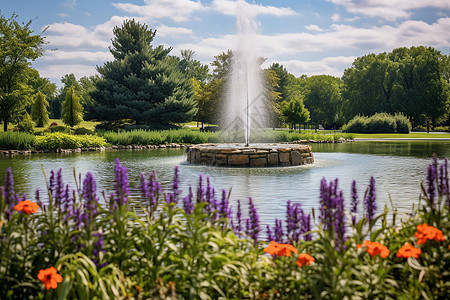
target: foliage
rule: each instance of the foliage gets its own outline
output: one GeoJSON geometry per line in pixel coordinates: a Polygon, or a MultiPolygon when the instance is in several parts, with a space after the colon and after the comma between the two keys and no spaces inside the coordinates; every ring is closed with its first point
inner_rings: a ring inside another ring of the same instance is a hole
{"type": "Polygon", "coordinates": [[[342,78],[344,83],[344,97],[346,101],[344,108],[348,119],[358,115],[372,115],[376,113],[385,112],[392,114],[399,112],[411,117],[415,125],[423,125],[417,122],[422,113],[431,120],[433,124],[437,124],[448,116],[450,106],[449,83],[445,78],[445,64],[448,57],[432,47],[419,46],[408,48],[404,47],[395,49],[391,53],[370,54],[357,58],[353,63],[351,68],[346,69],[342,78]]]}
{"type": "Polygon", "coordinates": [[[411,129],[411,123],[406,117],[401,114],[397,114],[394,116],[384,113],[379,113],[370,117],[356,116],[345,125],[344,125],[342,129],[344,132],[361,133],[396,133],[394,132],[403,133],[409,133],[411,129]]]}
{"type": "Polygon", "coordinates": [[[90,95],[95,102],[93,109],[95,119],[102,121],[117,121],[123,119],[130,119],[135,120],[137,124],[145,124],[159,128],[165,125],[177,124],[191,121],[197,110],[193,97],[193,90],[190,80],[181,71],[179,65],[179,58],[169,55],[171,48],[164,48],[163,46],[153,47],[151,44],[157,31],[150,29],[145,25],[134,20],[125,20],[122,25],[113,29],[114,36],[110,50],[115,60],[106,63],[102,66],[97,68],[100,76],[95,82],[95,88],[90,95]]]}
{"type": "Polygon", "coordinates": [[[47,110],[48,105],[49,105],[45,98],[44,93],[43,95],[40,91],[35,95],[35,99],[32,108],[32,118],[34,122],[35,122],[37,127],[43,127],[48,124],[49,120],[49,114],[47,110]]]}
{"type": "Polygon", "coordinates": [[[436,127],[435,128],[434,126],[433,131],[438,132],[450,132],[450,127],[448,126],[438,126],[436,127]]]}
{"type": "Polygon", "coordinates": [[[55,126],[49,126],[45,131],[45,132],[49,132],[51,133],[56,132],[60,132],[71,133],[72,132],[70,128],[66,126],[61,125],[57,125],[55,126]]]}
{"type": "Polygon", "coordinates": [[[311,122],[314,124],[322,124],[327,129],[333,129],[334,126],[340,127],[342,118],[342,102],[341,91],[343,83],[341,79],[339,78],[327,75],[321,75],[317,76],[306,77],[305,98],[304,102],[311,115],[311,122]]]}
{"type": "Polygon", "coordinates": [[[64,102],[62,104],[62,121],[67,125],[71,127],[80,124],[83,120],[83,108],[80,103],[80,99],[76,92],[73,86],[68,89],[66,94],[64,102]]]}
{"type": "Polygon", "coordinates": [[[34,35],[32,30],[30,29],[31,21],[20,24],[17,20],[17,15],[13,14],[10,18],[6,18],[4,15],[0,15],[0,47],[3,51],[0,51],[0,118],[3,123],[4,131],[7,131],[8,122],[17,122],[23,113],[24,109],[31,101],[31,96],[33,93],[33,88],[28,83],[28,75],[32,74],[31,62],[43,54],[41,45],[44,43],[44,38],[40,35],[34,35]]]}
{"type": "Polygon", "coordinates": [[[450,247],[450,219],[447,159],[441,165],[435,158],[428,168],[426,183],[422,184],[421,204],[410,215],[399,221],[396,210],[380,209],[381,214],[376,214],[375,179],[371,178],[368,190],[361,201],[354,181],[349,207],[345,205],[337,179],[328,182],[324,178],[320,184],[319,208],[316,215],[308,213],[298,204],[287,202],[285,220],[276,219],[274,228],[268,223],[267,239],[261,231],[258,237],[252,235],[259,222],[257,213],[249,200],[248,219],[243,219],[240,200],[234,215],[225,190],[217,197],[207,179],[200,176],[195,195],[190,187],[185,197],[181,198],[177,166],[172,186],[163,192],[154,172],[141,174],[140,199],[130,197],[127,170],[117,159],[114,170],[116,177],[114,189],[107,198],[99,199],[95,180],[91,173],[87,173],[82,183],[74,189],[64,183],[61,170],[51,172],[48,185],[48,198],[36,193],[36,204],[31,203],[25,210],[25,197],[15,193],[11,168],[6,171],[4,190],[0,195],[0,256],[0,283],[4,288],[0,290],[1,299],[52,298],[70,299],[147,298],[169,299],[297,299],[300,294],[306,299],[447,299],[450,283],[450,247]],[[38,274],[53,268],[54,276],[62,276],[62,282],[56,279],[55,286],[51,286],[47,278],[38,278],[38,274]],[[373,220],[366,217],[374,212],[373,220]],[[37,203],[39,211],[34,214],[37,203]]]}
{"type": "Polygon", "coordinates": [[[73,130],[73,134],[78,135],[94,135],[95,132],[93,130],[83,127],[78,127],[73,130]]]}
{"type": "Polygon", "coordinates": [[[4,132],[0,133],[0,149],[9,150],[26,150],[30,149],[34,144],[35,137],[32,133],[22,132],[14,131],[16,132],[4,132]]]}
{"type": "Polygon", "coordinates": [[[104,138],[96,136],[86,135],[73,135],[59,132],[55,132],[36,137],[34,145],[36,149],[74,149],[79,148],[100,147],[105,146],[106,142],[104,138]]]}
{"type": "Polygon", "coordinates": [[[284,105],[282,108],[282,114],[284,118],[285,122],[286,122],[292,125],[292,128],[294,128],[295,124],[304,124],[309,121],[310,117],[309,111],[305,107],[303,103],[303,97],[297,95],[292,98],[288,103],[284,103],[284,105]]]}
{"type": "Polygon", "coordinates": [[[33,126],[34,128],[34,124],[32,119],[30,115],[26,112],[21,116],[21,120],[18,122],[16,128],[15,126],[15,130],[17,130],[23,132],[33,133],[34,131],[33,126]]]}

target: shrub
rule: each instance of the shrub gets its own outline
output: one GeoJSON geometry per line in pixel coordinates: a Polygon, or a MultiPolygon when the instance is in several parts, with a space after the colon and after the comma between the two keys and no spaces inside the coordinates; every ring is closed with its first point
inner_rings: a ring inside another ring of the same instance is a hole
{"type": "Polygon", "coordinates": [[[34,144],[35,140],[35,136],[33,134],[25,132],[2,132],[0,135],[0,149],[11,150],[28,150],[32,148],[34,144]]]}
{"type": "Polygon", "coordinates": [[[53,122],[48,126],[51,127],[58,126],[58,123],[57,122],[53,122]]]}
{"type": "Polygon", "coordinates": [[[428,129],[424,126],[420,125],[415,127],[411,130],[413,131],[418,132],[426,132],[427,130],[428,129]]]}
{"type": "Polygon", "coordinates": [[[47,132],[52,132],[50,133],[56,132],[60,132],[71,133],[71,129],[69,127],[61,125],[57,125],[55,126],[51,126],[44,131],[47,132]]]}
{"type": "Polygon", "coordinates": [[[94,131],[83,127],[78,127],[73,130],[73,134],[78,135],[93,135],[95,134],[94,131]]]}
{"type": "Polygon", "coordinates": [[[345,132],[358,133],[364,133],[368,130],[367,129],[368,118],[364,116],[358,116],[360,115],[356,116],[345,125],[341,129],[345,132]]]}
{"type": "Polygon", "coordinates": [[[394,115],[394,118],[396,122],[396,132],[401,133],[410,133],[412,126],[412,125],[408,118],[404,115],[400,113],[394,115]]]}
{"type": "Polygon", "coordinates": [[[34,127],[34,123],[31,117],[28,113],[25,113],[25,114],[22,119],[17,125],[15,129],[16,130],[23,132],[33,133],[34,132],[33,125],[34,127]]]}
{"type": "Polygon", "coordinates": [[[104,146],[106,143],[105,139],[101,137],[88,135],[80,136],[72,135],[64,133],[57,132],[55,133],[46,134],[43,136],[37,136],[35,140],[35,147],[38,149],[74,149],[79,148],[100,147],[104,146]]]}
{"type": "Polygon", "coordinates": [[[396,121],[393,116],[389,115],[385,113],[379,113],[374,115],[368,119],[366,132],[369,133],[395,133],[396,131],[396,121]]]}
{"type": "Polygon", "coordinates": [[[437,126],[439,127],[435,127],[434,126],[433,131],[438,132],[450,132],[450,130],[449,126],[437,126]]]}

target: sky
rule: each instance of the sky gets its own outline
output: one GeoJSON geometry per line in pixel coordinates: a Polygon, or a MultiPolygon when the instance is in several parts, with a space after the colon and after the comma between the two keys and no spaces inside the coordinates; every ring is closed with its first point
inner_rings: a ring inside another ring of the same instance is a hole
{"type": "Polygon", "coordinates": [[[0,13],[7,18],[16,13],[20,22],[32,20],[31,27],[35,33],[45,35],[44,55],[33,62],[33,67],[60,87],[60,80],[65,74],[74,73],[77,79],[97,74],[96,68],[113,59],[108,48],[111,44],[113,28],[132,18],[157,31],[153,46],[162,45],[173,48],[171,54],[180,57],[180,50],[191,49],[196,53],[195,59],[210,65],[215,56],[230,49],[236,49],[236,17],[239,9],[244,9],[258,25],[255,49],[258,55],[267,59],[263,68],[278,62],[297,77],[303,74],[310,76],[324,74],[340,77],[346,68],[350,68],[355,58],[371,53],[389,52],[398,47],[431,46],[446,54],[450,52],[450,0],[279,0],[275,1],[259,0],[243,2],[243,0],[62,0],[0,0],[0,13]]]}

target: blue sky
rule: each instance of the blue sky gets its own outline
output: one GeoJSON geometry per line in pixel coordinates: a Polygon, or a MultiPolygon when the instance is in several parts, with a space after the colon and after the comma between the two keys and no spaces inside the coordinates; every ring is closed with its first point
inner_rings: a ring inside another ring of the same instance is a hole
{"type": "MultiPolygon", "coordinates": [[[[340,77],[345,68],[349,68],[355,58],[370,53],[388,52],[397,47],[422,45],[434,47],[447,55],[450,50],[450,0],[289,0],[267,1],[246,1],[245,6],[254,16],[259,25],[258,40],[259,55],[267,58],[265,67],[274,62],[282,63],[294,76],[326,74],[340,77]]],[[[47,0],[0,0],[0,13],[9,18],[14,11],[24,23],[32,18],[32,27],[36,34],[48,26],[44,35],[48,44],[44,46],[45,54],[32,64],[41,74],[59,85],[61,77],[72,72],[77,78],[96,74],[95,67],[113,59],[108,49],[114,26],[120,26],[124,20],[133,18],[158,31],[153,45],[162,44],[173,47],[172,54],[179,55],[181,49],[190,49],[195,51],[197,59],[204,63],[212,63],[215,55],[236,47],[234,38],[237,6],[236,0],[114,0],[69,0],[65,1],[47,0]]]]}

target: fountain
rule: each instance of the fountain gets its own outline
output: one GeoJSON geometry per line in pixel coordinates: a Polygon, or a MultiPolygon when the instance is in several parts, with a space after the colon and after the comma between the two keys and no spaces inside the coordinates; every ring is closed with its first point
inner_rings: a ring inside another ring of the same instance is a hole
{"type": "Polygon", "coordinates": [[[187,161],[191,163],[220,166],[236,166],[255,167],[300,165],[314,162],[310,146],[295,144],[250,144],[252,131],[258,128],[268,128],[270,117],[269,107],[265,94],[263,74],[260,67],[263,61],[258,55],[258,24],[251,6],[244,1],[240,0],[237,4],[236,39],[236,48],[233,53],[230,75],[227,81],[226,104],[223,109],[224,113],[221,122],[222,131],[233,134],[240,131],[244,133],[244,144],[204,144],[191,146],[187,150],[187,161]]]}

